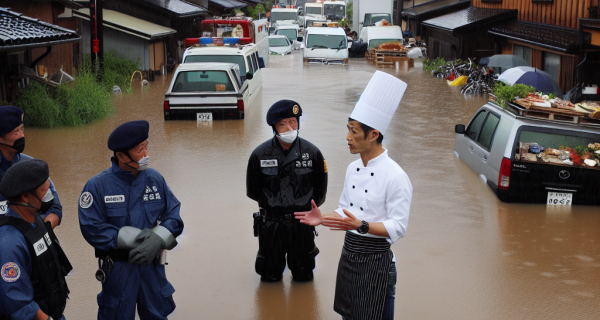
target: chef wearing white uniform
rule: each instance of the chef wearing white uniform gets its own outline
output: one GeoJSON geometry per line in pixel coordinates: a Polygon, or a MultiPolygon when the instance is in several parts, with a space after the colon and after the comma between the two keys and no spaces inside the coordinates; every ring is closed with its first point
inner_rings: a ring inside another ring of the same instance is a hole
{"type": "Polygon", "coordinates": [[[306,224],[313,225],[323,224],[333,230],[346,230],[345,242],[338,267],[334,310],[341,315],[343,319],[393,319],[396,276],[395,257],[389,246],[405,236],[412,196],[412,185],[407,175],[399,165],[388,156],[388,152],[381,144],[384,135],[407,87],[406,83],[384,72],[377,71],[371,79],[356,105],[348,121],[349,132],[346,138],[352,154],[360,153],[361,158],[351,163],[347,168],[343,191],[339,201],[339,208],[331,213],[322,215],[314,203],[311,211],[295,213],[297,219],[306,224]]]}

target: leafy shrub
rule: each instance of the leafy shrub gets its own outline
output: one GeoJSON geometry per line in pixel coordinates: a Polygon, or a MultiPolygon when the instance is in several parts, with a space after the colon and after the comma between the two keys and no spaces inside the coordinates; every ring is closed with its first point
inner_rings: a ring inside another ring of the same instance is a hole
{"type": "Polygon", "coordinates": [[[37,82],[33,82],[26,88],[20,92],[16,105],[23,109],[26,114],[24,121],[26,126],[37,127],[49,127],[74,126],[88,124],[98,119],[106,117],[113,112],[110,94],[103,85],[95,81],[95,75],[90,72],[78,72],[75,76],[75,82],[59,85],[55,90],[37,82]]]}
{"type": "Polygon", "coordinates": [[[502,108],[505,108],[507,103],[514,101],[516,97],[526,98],[529,93],[536,91],[534,87],[529,86],[521,84],[515,84],[511,86],[502,82],[498,82],[494,88],[493,93],[496,97],[496,100],[502,108]]]}
{"type": "Polygon", "coordinates": [[[445,59],[441,57],[439,57],[435,59],[430,61],[429,59],[424,60],[423,63],[423,70],[428,71],[432,71],[443,65],[447,64],[446,63],[445,59]]]}
{"type": "Polygon", "coordinates": [[[135,62],[120,57],[114,52],[106,52],[104,62],[104,74],[102,83],[96,82],[96,74],[97,66],[92,67],[90,56],[84,56],[82,67],[74,73],[75,82],[58,85],[56,89],[47,86],[34,81],[27,88],[20,91],[16,104],[25,111],[24,121],[26,126],[37,127],[48,127],[75,126],[87,124],[107,116],[114,111],[110,96],[114,85],[120,86],[123,92],[130,92],[129,87],[130,78],[134,71],[138,70],[139,60],[135,62]]]}

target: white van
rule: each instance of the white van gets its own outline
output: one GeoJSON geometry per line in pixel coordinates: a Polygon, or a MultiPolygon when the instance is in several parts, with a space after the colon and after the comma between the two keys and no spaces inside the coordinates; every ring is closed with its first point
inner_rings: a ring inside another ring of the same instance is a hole
{"type": "Polygon", "coordinates": [[[193,47],[189,48],[184,52],[183,59],[183,63],[202,62],[216,62],[235,63],[239,66],[242,83],[247,81],[249,84],[250,96],[250,100],[253,100],[262,86],[262,73],[260,69],[265,66],[263,61],[258,57],[258,48],[256,44],[249,44],[240,46],[215,46],[193,47]]]}
{"type": "Polygon", "coordinates": [[[290,24],[294,23],[298,23],[299,12],[297,8],[272,8],[270,14],[271,24],[272,26],[277,25],[290,24]]]}
{"type": "Polygon", "coordinates": [[[388,42],[396,42],[401,43],[403,39],[402,31],[400,27],[401,26],[391,25],[389,26],[379,26],[363,27],[359,37],[360,41],[364,42],[368,44],[368,49],[379,46],[380,44],[388,42]]]}
{"type": "Polygon", "coordinates": [[[341,64],[347,65],[348,61],[348,52],[347,37],[343,28],[336,27],[338,28],[328,27],[307,27],[304,38],[304,51],[303,58],[305,63],[341,64]]]}
{"type": "Polygon", "coordinates": [[[291,24],[293,25],[282,25],[277,28],[274,32],[273,35],[282,35],[287,37],[292,44],[292,49],[297,50],[301,48],[301,43],[303,39],[303,38],[299,36],[299,33],[300,29],[299,25],[291,24]]]}

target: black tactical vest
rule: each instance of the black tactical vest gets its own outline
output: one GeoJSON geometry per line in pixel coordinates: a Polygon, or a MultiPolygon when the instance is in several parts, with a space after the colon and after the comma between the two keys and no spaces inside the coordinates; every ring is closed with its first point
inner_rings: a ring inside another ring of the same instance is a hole
{"type": "Polygon", "coordinates": [[[0,226],[7,225],[11,225],[21,232],[25,238],[28,244],[32,260],[32,272],[30,277],[34,292],[34,300],[43,312],[49,315],[54,319],[61,319],[65,308],[69,292],[65,277],[73,269],[60,245],[58,240],[49,223],[46,225],[42,219],[37,215],[35,219],[35,228],[28,222],[18,218],[5,216],[0,216],[0,226]]]}

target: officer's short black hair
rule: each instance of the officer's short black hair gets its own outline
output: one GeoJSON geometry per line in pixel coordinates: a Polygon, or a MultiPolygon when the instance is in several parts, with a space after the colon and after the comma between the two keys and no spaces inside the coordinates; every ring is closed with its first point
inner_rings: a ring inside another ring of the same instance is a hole
{"type": "MultiPolygon", "coordinates": [[[[355,121],[359,123],[362,130],[363,130],[364,134],[364,138],[367,139],[368,136],[371,131],[375,130],[375,129],[361,122],[351,118],[348,118],[348,121],[355,121]]],[[[377,140],[376,139],[377,144],[380,144],[381,146],[383,139],[383,134],[379,131],[378,130],[379,134],[377,140]]]]}

